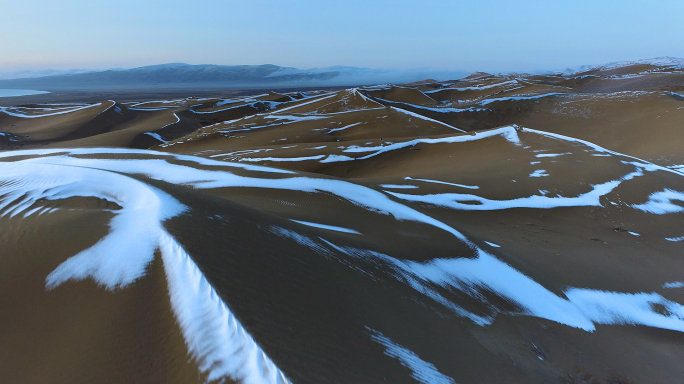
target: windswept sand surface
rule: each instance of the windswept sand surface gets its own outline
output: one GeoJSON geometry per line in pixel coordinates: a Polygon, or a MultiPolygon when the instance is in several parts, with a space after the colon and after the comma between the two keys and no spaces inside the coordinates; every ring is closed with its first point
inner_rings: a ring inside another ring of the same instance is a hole
{"type": "Polygon", "coordinates": [[[684,377],[684,134],[684,75],[677,65],[636,65],[599,68],[584,73],[542,76],[477,74],[458,81],[387,85],[335,91],[271,92],[231,98],[157,98],[143,101],[109,100],[79,104],[32,104],[0,108],[0,275],[0,382],[15,383],[461,383],[677,383],[684,377]]]}

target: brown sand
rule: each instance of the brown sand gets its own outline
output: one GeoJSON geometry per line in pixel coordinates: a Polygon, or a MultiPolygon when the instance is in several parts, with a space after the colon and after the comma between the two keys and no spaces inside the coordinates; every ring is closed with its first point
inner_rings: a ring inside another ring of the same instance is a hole
{"type": "MultiPolygon", "coordinates": [[[[445,284],[426,284],[446,300],[474,314],[491,317],[491,324],[479,325],[416,289],[396,266],[447,260],[477,260],[474,248],[437,227],[371,209],[321,189],[300,190],[276,187],[281,178],[309,178],[321,183],[346,181],[376,192],[461,232],[468,240],[563,299],[569,287],[630,294],[655,293],[675,303],[684,303],[684,290],[663,288],[663,283],[682,281],[681,243],[664,239],[682,236],[682,212],[658,215],[631,208],[647,201],[650,194],[668,189],[684,192],[681,174],[646,170],[630,180],[621,180],[635,170],[634,159],[597,152],[580,143],[546,137],[525,128],[567,135],[663,166],[683,164],[684,99],[670,93],[684,87],[681,73],[664,71],[634,77],[648,68],[640,66],[588,73],[598,77],[560,76],[495,76],[483,74],[448,83],[424,82],[385,89],[368,88],[299,94],[272,93],[248,99],[219,97],[199,99],[150,97],[146,105],[128,100],[53,116],[24,119],[0,113],[0,131],[14,134],[3,139],[4,149],[87,147],[131,147],[290,170],[291,175],[209,165],[150,154],[96,154],[72,157],[80,159],[125,159],[139,163],[153,158],[178,165],[177,174],[190,170],[231,172],[238,177],[267,179],[266,187],[235,186],[204,188],[161,181],[142,172],[116,171],[164,192],[189,208],[163,225],[184,248],[219,296],[267,355],[293,383],[413,383],[412,371],[370,337],[376,329],[458,383],[672,383],[681,381],[684,332],[630,324],[598,325],[590,332],[523,312],[520,304],[483,285],[470,292],[445,284]],[[451,194],[506,201],[534,196],[573,197],[591,192],[596,185],[617,180],[619,185],[599,198],[600,205],[489,210],[456,209],[400,197],[451,194]],[[444,142],[510,124],[519,124],[518,143],[501,135],[462,142],[444,142]],[[343,247],[372,251],[393,258],[355,257],[342,251],[343,247]],[[278,234],[276,227],[310,238],[315,247],[278,234]],[[292,220],[343,227],[359,234],[308,226],[292,220]],[[529,177],[541,169],[547,176],[529,177]],[[379,147],[400,146],[383,152],[379,147]]],[[[112,201],[80,197],[39,203],[59,210],[51,213],[0,217],[0,298],[1,382],[57,383],[126,382],[204,382],[206,377],[189,351],[170,303],[167,279],[159,252],[140,279],[128,287],[108,291],[90,278],[46,290],[45,277],[61,263],[107,235],[111,219],[123,208],[112,201]]],[[[25,114],[56,106],[32,104],[25,114]]],[[[654,305],[653,312],[668,315],[667,310],[654,305]]],[[[3,159],[2,166],[25,157],[3,159]]]]}

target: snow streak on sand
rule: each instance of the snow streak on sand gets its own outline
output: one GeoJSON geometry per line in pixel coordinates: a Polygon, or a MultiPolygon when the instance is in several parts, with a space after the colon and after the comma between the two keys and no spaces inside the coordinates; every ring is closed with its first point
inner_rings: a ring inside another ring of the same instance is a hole
{"type": "MultiPolygon", "coordinates": [[[[174,310],[190,350],[211,377],[230,377],[246,383],[269,382],[286,382],[284,376],[263,353],[220,299],[189,256],[164,228],[162,222],[188,209],[163,192],[127,175],[144,175],[153,179],[200,189],[237,187],[242,188],[262,188],[331,194],[374,213],[391,216],[398,221],[411,221],[435,227],[447,232],[471,248],[473,258],[434,259],[421,262],[399,259],[370,250],[335,245],[325,240],[317,241],[283,228],[271,232],[310,247],[325,256],[354,261],[345,263],[359,271],[358,261],[370,261],[385,266],[381,272],[456,313],[480,325],[489,324],[500,313],[535,316],[593,332],[596,324],[630,324],[650,326],[684,332],[684,307],[655,293],[623,293],[571,287],[566,289],[564,297],[553,292],[526,275],[481,249],[457,230],[438,220],[390,198],[388,194],[404,200],[418,201],[460,209],[504,209],[516,207],[543,208],[566,206],[600,205],[599,198],[612,191],[624,181],[643,175],[644,171],[669,170],[643,161],[628,162],[637,169],[619,179],[591,186],[590,191],[576,197],[533,196],[501,201],[491,200],[472,195],[446,194],[424,196],[382,192],[342,180],[302,176],[293,172],[264,167],[252,167],[188,156],[176,156],[149,151],[117,149],[57,149],[4,152],[0,156],[9,162],[0,162],[0,210],[3,214],[34,213],[40,199],[54,200],[77,196],[92,196],[115,202],[123,209],[114,212],[110,233],[94,246],[67,260],[48,276],[46,284],[51,289],[71,279],[92,278],[110,290],[125,286],[142,276],[154,256],[155,249],[161,250],[174,310]],[[488,310],[483,314],[470,312],[445,296],[442,288],[463,293],[481,302],[488,310]],[[516,305],[517,309],[504,312],[488,299],[492,293],[516,305]],[[268,178],[242,174],[246,171],[270,172],[268,178]],[[146,156],[139,159],[115,159],[113,154],[146,156]],[[28,156],[43,156],[11,162],[12,157],[24,158],[28,156]],[[97,154],[106,154],[106,159],[97,158],[97,154]],[[480,204],[467,204],[462,201],[474,201],[480,204]],[[196,168],[197,164],[210,169],[196,168]],[[88,154],[88,158],[74,157],[88,154]]],[[[374,152],[368,156],[420,143],[462,142],[497,136],[520,145],[516,130],[511,126],[473,134],[431,139],[420,139],[377,147],[350,147],[351,152],[374,152]]],[[[300,224],[335,230],[348,229],[301,221],[300,224]]]]}
{"type": "Polygon", "coordinates": [[[271,162],[292,162],[312,160],[317,160],[321,159],[325,157],[325,155],[317,155],[315,156],[302,157],[292,158],[280,158],[276,157],[254,158],[240,158],[239,161],[256,162],[270,161],[271,162]]]}
{"type": "Polygon", "coordinates": [[[446,182],[442,181],[426,179],[418,178],[405,177],[406,180],[413,180],[426,182],[430,183],[434,183],[448,185],[460,187],[468,189],[479,189],[479,186],[472,186],[460,184],[446,182]]]}
{"type": "Polygon", "coordinates": [[[349,125],[341,127],[341,128],[332,129],[325,133],[328,134],[329,134],[333,132],[340,131],[344,130],[348,128],[362,124],[362,122],[358,122],[358,123],[349,124],[349,125]]]}
{"type": "Polygon", "coordinates": [[[330,163],[334,162],[351,161],[355,160],[357,159],[348,156],[331,154],[324,159],[319,162],[322,163],[330,163]]]}
{"type": "Polygon", "coordinates": [[[158,133],[150,132],[145,132],[145,134],[150,136],[158,140],[163,143],[164,143],[168,142],[162,138],[158,133]]]}
{"type": "Polygon", "coordinates": [[[461,132],[467,132],[463,130],[437,120],[432,119],[419,114],[402,109],[395,107],[392,106],[391,108],[396,111],[424,120],[436,123],[450,128],[461,132]]]}
{"type": "Polygon", "coordinates": [[[260,94],[241,98],[225,99],[221,101],[216,103],[217,108],[218,107],[222,107],[221,106],[233,103],[244,102],[249,102],[256,101],[260,97],[264,97],[270,95],[267,93],[265,94],[260,94]]]}
{"type": "MultiPolygon", "coordinates": [[[[387,192],[388,194],[407,201],[419,202],[463,210],[494,210],[516,208],[550,208],[576,206],[601,206],[600,198],[612,191],[624,181],[642,176],[645,172],[662,171],[674,173],[681,176],[680,172],[665,167],[659,166],[644,160],[609,150],[592,143],[582,140],[556,134],[524,128],[524,132],[529,132],[561,140],[568,141],[587,146],[599,153],[608,153],[638,161],[620,161],[633,166],[637,169],[617,180],[610,181],[592,186],[592,190],[588,192],[575,197],[565,197],[561,196],[553,197],[537,195],[508,200],[493,200],[470,194],[442,193],[444,194],[423,195],[403,194],[392,192],[387,192]]],[[[684,211],[684,207],[672,203],[672,200],[684,201],[684,193],[667,189],[649,196],[649,201],[643,204],[632,205],[633,208],[652,213],[660,214],[684,211]]],[[[516,131],[511,127],[505,127],[485,132],[496,132],[500,134],[508,135],[507,139],[520,145],[516,131]]],[[[537,170],[528,176],[533,177],[548,176],[544,170],[537,170]]]]}
{"type": "Polygon", "coordinates": [[[399,360],[402,365],[408,368],[412,371],[412,377],[419,382],[425,384],[454,384],[454,380],[438,371],[434,365],[421,359],[412,351],[394,342],[380,332],[370,329],[371,333],[371,338],[386,348],[385,353],[386,355],[399,360]]]}
{"type": "Polygon", "coordinates": [[[628,174],[617,180],[610,181],[592,186],[592,190],[575,197],[565,197],[561,196],[551,197],[542,194],[508,200],[493,200],[470,194],[445,193],[441,194],[421,195],[404,194],[387,192],[396,197],[407,201],[420,202],[454,209],[479,211],[518,208],[532,208],[547,209],[559,207],[586,206],[601,206],[600,198],[614,190],[623,182],[643,175],[643,168],[636,163],[637,170],[628,174]]]}
{"type": "Polygon", "coordinates": [[[528,176],[530,177],[545,177],[549,176],[546,172],[545,170],[540,169],[535,171],[528,176]]]}
{"type": "Polygon", "coordinates": [[[172,306],[178,318],[185,339],[194,358],[200,362],[200,370],[208,373],[207,381],[221,380],[226,377],[245,384],[260,384],[265,383],[286,384],[290,382],[257,344],[222,300],[187,253],[168,233],[161,240],[160,244],[164,266],[168,280],[172,306]]]}
{"type": "Polygon", "coordinates": [[[130,107],[127,109],[135,111],[147,112],[164,111],[165,111],[171,108],[175,108],[176,107],[172,107],[152,108],[136,108],[130,107]]]}
{"type": "Polygon", "coordinates": [[[18,112],[17,110],[11,111],[10,108],[4,107],[0,107],[0,112],[1,112],[14,117],[27,118],[35,118],[46,117],[64,114],[70,113],[86,109],[91,108],[97,107],[102,105],[102,103],[96,103],[98,104],[87,105],[82,107],[74,108],[62,111],[43,114],[29,115],[18,112]]]}
{"type": "Polygon", "coordinates": [[[341,227],[310,222],[297,220],[292,220],[290,221],[296,222],[303,225],[334,231],[345,233],[356,234],[361,234],[360,232],[350,229],[341,227]]]}
{"type": "Polygon", "coordinates": [[[183,212],[188,208],[169,195],[134,178],[94,167],[90,160],[76,158],[78,165],[47,164],[35,161],[22,161],[0,164],[0,191],[3,197],[0,201],[0,210],[12,216],[25,211],[44,200],[56,200],[74,197],[94,197],[114,202],[122,207],[110,222],[110,232],[95,245],[66,260],[46,277],[47,289],[54,289],[69,280],[80,280],[91,278],[109,290],[127,286],[143,276],[157,249],[161,251],[173,309],[190,352],[210,381],[228,378],[245,384],[270,383],[284,384],[289,382],[283,374],[258,346],[214,290],[187,253],[163,227],[162,222],[183,212]]]}
{"type": "Polygon", "coordinates": [[[107,288],[112,289],[128,285],[145,273],[145,268],[153,258],[154,249],[158,247],[158,239],[163,230],[161,222],[182,212],[186,209],[169,196],[132,178],[114,173],[80,167],[69,167],[47,164],[36,164],[29,162],[1,163],[1,189],[3,197],[0,204],[3,216],[8,215],[13,216],[39,204],[39,199],[56,200],[77,196],[93,197],[115,202],[123,207],[110,222],[110,233],[95,245],[64,262],[47,277],[46,283],[49,288],[55,287],[70,279],[78,280],[91,277],[107,288]]]}
{"type": "Polygon", "coordinates": [[[419,187],[412,185],[392,184],[382,184],[380,185],[382,188],[399,189],[416,189],[419,187]]]}
{"type": "MultiPolygon", "coordinates": [[[[17,151],[1,153],[0,158],[53,153],[60,154],[67,152],[72,154],[119,153],[158,155],[161,159],[143,159],[135,160],[113,159],[81,159],[66,155],[34,158],[22,162],[41,164],[46,163],[81,167],[85,166],[118,172],[133,174],[142,174],[154,179],[203,189],[208,188],[243,187],[278,189],[308,192],[326,192],[346,200],[358,206],[386,215],[391,215],[398,220],[408,220],[422,223],[442,229],[460,239],[466,240],[461,233],[433,218],[388,198],[385,194],[363,186],[340,180],[305,177],[263,178],[237,175],[227,170],[240,164],[215,161],[191,156],[170,156],[152,151],[115,149],[57,150],[37,150],[17,151]],[[166,159],[192,162],[204,165],[223,166],[222,170],[207,170],[169,163],[166,159]]],[[[294,174],[294,172],[265,167],[254,167],[257,171],[294,174]]]]}
{"type": "Polygon", "coordinates": [[[571,154],[570,152],[565,152],[567,153],[554,153],[540,154],[536,154],[535,157],[556,157],[571,154]]]}
{"type": "Polygon", "coordinates": [[[649,199],[646,203],[642,204],[631,205],[631,207],[642,211],[657,214],[674,213],[684,211],[684,207],[672,203],[673,200],[684,202],[684,193],[668,189],[663,190],[665,191],[656,192],[650,195],[649,199]]]}
{"type": "Polygon", "coordinates": [[[311,120],[316,120],[325,119],[325,116],[305,115],[300,116],[294,115],[278,115],[272,114],[274,115],[267,115],[262,118],[266,119],[287,120],[289,122],[306,121],[311,120]]]}
{"type": "Polygon", "coordinates": [[[479,102],[478,104],[483,106],[494,102],[503,101],[511,101],[530,100],[539,99],[545,97],[567,95],[564,93],[548,93],[546,94],[537,95],[531,96],[516,96],[497,98],[489,99],[479,102]]]}
{"type": "Polygon", "coordinates": [[[476,90],[480,90],[489,89],[502,86],[507,85],[517,84],[519,82],[516,80],[504,81],[506,82],[497,83],[489,85],[482,85],[469,87],[451,88],[442,88],[430,91],[426,91],[425,94],[435,93],[446,90],[455,90],[459,91],[476,90]]]}
{"type": "Polygon", "coordinates": [[[101,115],[102,114],[110,109],[116,105],[116,102],[112,100],[107,100],[112,103],[112,104],[105,109],[100,112],[99,112],[97,116],[101,115]]]}
{"type": "MultiPolygon", "coordinates": [[[[557,295],[529,277],[476,246],[476,258],[435,259],[424,262],[397,259],[384,254],[369,250],[338,246],[326,240],[321,239],[329,248],[356,259],[371,260],[385,265],[392,277],[409,286],[460,316],[466,317],[481,326],[490,324],[499,313],[534,316],[592,332],[596,329],[594,324],[621,324],[642,325],[684,332],[684,306],[666,299],[656,293],[623,293],[570,287],[564,292],[567,299],[557,295]],[[489,314],[480,315],[468,311],[442,295],[444,288],[448,291],[457,290],[481,302],[487,307],[489,314]],[[521,309],[511,312],[503,312],[487,299],[487,293],[493,293],[516,305],[521,309]],[[663,315],[653,309],[656,304],[664,307],[667,311],[663,315]]],[[[312,244],[312,248],[324,254],[333,255],[332,250],[320,250],[323,245],[305,237],[301,244],[312,244]]]]}
{"type": "Polygon", "coordinates": [[[243,107],[248,107],[257,108],[259,105],[264,107],[267,110],[272,110],[282,103],[267,101],[254,101],[256,102],[245,104],[241,104],[221,109],[216,110],[204,111],[196,111],[190,108],[190,112],[197,114],[210,114],[222,112],[243,107]]]}
{"type": "Polygon", "coordinates": [[[322,95],[317,95],[315,99],[302,103],[297,104],[292,106],[281,109],[275,113],[280,113],[288,110],[296,108],[313,103],[320,101],[336,96],[336,92],[326,94],[322,95]],[[318,97],[318,96],[322,96],[323,97],[318,97]]]}
{"type": "Polygon", "coordinates": [[[148,150],[144,150],[109,148],[80,148],[78,149],[47,149],[29,150],[5,152],[0,152],[0,159],[18,156],[37,156],[61,154],[75,156],[82,155],[121,154],[144,155],[151,155],[172,160],[180,160],[195,163],[199,165],[212,166],[241,168],[246,170],[253,171],[273,173],[294,174],[295,172],[281,169],[252,165],[211,160],[206,158],[194,156],[180,155],[175,155],[163,152],[159,152],[148,150]]]}
{"type": "MultiPolygon", "coordinates": [[[[176,119],[176,121],[171,123],[167,124],[160,128],[158,129],[163,129],[167,127],[178,123],[180,120],[179,116],[175,113],[173,113],[173,115],[176,119]]],[[[165,142],[167,141],[161,140],[165,142]]]]}
{"type": "Polygon", "coordinates": [[[402,142],[385,145],[364,147],[358,146],[351,146],[343,150],[343,152],[350,153],[355,153],[374,152],[370,154],[356,159],[361,160],[376,156],[386,152],[414,146],[421,143],[426,144],[453,143],[468,142],[496,136],[501,136],[508,141],[520,146],[520,142],[516,132],[514,126],[508,126],[500,128],[485,131],[481,131],[473,134],[467,134],[438,138],[423,138],[402,142]]]}
{"type": "MultiPolygon", "coordinates": [[[[575,138],[554,133],[527,128],[524,128],[524,132],[529,132],[559,140],[573,142],[584,145],[589,147],[600,155],[606,155],[610,154],[636,160],[639,162],[637,163],[629,163],[635,165],[640,165],[649,171],[658,170],[670,172],[684,177],[684,173],[680,172],[676,170],[657,165],[642,159],[607,149],[591,142],[575,138]]],[[[593,154],[595,157],[597,154],[593,154]]]]}

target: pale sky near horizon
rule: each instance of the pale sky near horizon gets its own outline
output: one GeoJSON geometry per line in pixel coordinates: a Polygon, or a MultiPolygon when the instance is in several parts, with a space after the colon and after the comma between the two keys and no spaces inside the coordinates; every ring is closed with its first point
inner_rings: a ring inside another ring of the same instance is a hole
{"type": "Polygon", "coordinates": [[[59,0],[0,0],[0,70],[45,69],[99,69],[140,66],[174,62],[194,64],[273,64],[306,68],[342,65],[382,68],[407,68],[426,67],[451,70],[511,71],[557,69],[581,65],[666,56],[684,57],[684,0],[662,0],[658,2],[615,0],[540,1],[536,0],[502,1],[370,0],[325,1],[303,0],[276,1],[258,0],[121,0],[113,1],[59,0]]]}

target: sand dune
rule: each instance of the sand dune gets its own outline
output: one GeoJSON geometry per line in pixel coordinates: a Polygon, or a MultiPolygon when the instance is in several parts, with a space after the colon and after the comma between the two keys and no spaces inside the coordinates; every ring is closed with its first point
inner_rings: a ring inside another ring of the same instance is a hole
{"type": "Polygon", "coordinates": [[[252,96],[106,101],[97,104],[4,106],[0,113],[0,231],[3,310],[0,320],[4,357],[0,362],[4,382],[423,383],[673,383],[683,377],[684,269],[679,259],[684,241],[684,181],[681,134],[684,97],[679,97],[678,69],[642,63],[581,73],[526,76],[478,74],[458,81],[287,93],[256,93],[252,96]],[[632,88],[634,79],[653,85],[636,91],[594,92],[605,81],[632,88]],[[670,76],[675,85],[661,86],[660,76],[670,76]]]}

